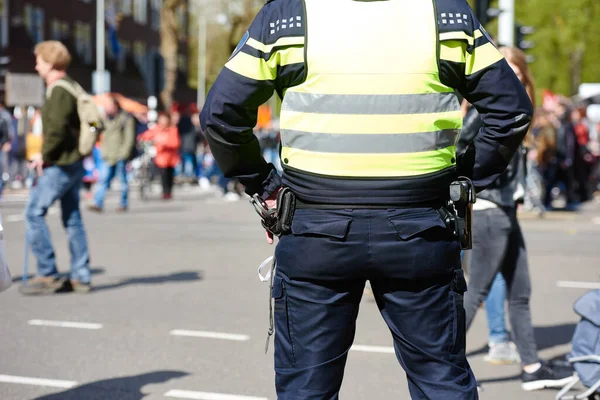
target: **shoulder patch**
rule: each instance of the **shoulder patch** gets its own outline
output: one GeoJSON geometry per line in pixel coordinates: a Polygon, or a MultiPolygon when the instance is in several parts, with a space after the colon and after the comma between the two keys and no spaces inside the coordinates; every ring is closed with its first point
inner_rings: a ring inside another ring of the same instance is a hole
{"type": "Polygon", "coordinates": [[[483,26],[484,25],[480,25],[479,28],[484,36],[493,46],[497,48],[496,44],[494,41],[483,26]]]}
{"type": "Polygon", "coordinates": [[[250,38],[250,35],[248,31],[246,31],[242,38],[229,58],[229,60],[230,60],[238,54],[250,38]]]}
{"type": "Polygon", "coordinates": [[[445,26],[443,25],[448,25],[457,29],[457,30],[462,28],[462,26],[469,26],[469,15],[465,13],[456,11],[450,12],[439,11],[438,17],[440,25],[445,26]]]}

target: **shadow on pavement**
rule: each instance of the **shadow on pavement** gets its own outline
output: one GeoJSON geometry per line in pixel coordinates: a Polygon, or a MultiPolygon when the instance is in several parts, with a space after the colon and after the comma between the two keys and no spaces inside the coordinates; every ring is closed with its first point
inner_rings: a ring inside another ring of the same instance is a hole
{"type": "MultiPolygon", "coordinates": [[[[576,324],[570,323],[566,324],[562,324],[551,326],[542,326],[534,327],[534,334],[536,341],[538,350],[542,350],[556,346],[567,344],[571,342],[575,330],[576,324]]],[[[487,344],[480,348],[467,353],[467,357],[470,357],[485,354],[489,351],[487,344]]]]}
{"type": "MultiPolygon", "coordinates": [[[[101,267],[92,267],[91,270],[92,275],[101,275],[105,273],[106,272],[105,268],[101,267]]],[[[13,276],[12,282],[19,282],[23,280],[23,276],[21,275],[15,275],[17,276],[13,276]]],[[[27,279],[31,279],[35,277],[35,275],[31,274],[27,275],[27,279]]]]}
{"type": "Polygon", "coordinates": [[[119,288],[130,285],[149,285],[167,283],[185,282],[192,281],[201,280],[203,279],[203,275],[201,271],[186,271],[182,272],[178,272],[164,275],[159,275],[143,277],[136,277],[128,278],[119,282],[103,285],[94,285],[93,292],[101,291],[119,288]]]}
{"type": "Polygon", "coordinates": [[[103,380],[86,384],[58,393],[43,396],[35,398],[34,400],[105,400],[109,399],[128,400],[141,400],[146,396],[141,390],[145,385],[163,383],[176,378],[180,378],[189,375],[188,373],[179,371],[157,371],[144,374],[103,380]]]}

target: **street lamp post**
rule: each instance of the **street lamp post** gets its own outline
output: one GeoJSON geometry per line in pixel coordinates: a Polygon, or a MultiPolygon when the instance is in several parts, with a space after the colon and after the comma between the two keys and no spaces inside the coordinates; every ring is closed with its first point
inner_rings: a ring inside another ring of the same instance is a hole
{"type": "Polygon", "coordinates": [[[197,88],[197,105],[200,110],[204,104],[206,92],[206,62],[207,40],[207,20],[204,8],[199,8],[200,15],[198,21],[199,26],[198,33],[198,66],[197,81],[198,79],[197,88]]]}
{"type": "Polygon", "coordinates": [[[93,84],[93,92],[97,94],[107,93],[110,89],[110,76],[105,65],[105,0],[96,0],[96,70],[95,70],[92,78],[93,84]]]}
{"type": "Polygon", "coordinates": [[[501,12],[498,18],[498,41],[500,45],[514,47],[515,43],[515,0],[499,0],[499,7],[501,12]]]}

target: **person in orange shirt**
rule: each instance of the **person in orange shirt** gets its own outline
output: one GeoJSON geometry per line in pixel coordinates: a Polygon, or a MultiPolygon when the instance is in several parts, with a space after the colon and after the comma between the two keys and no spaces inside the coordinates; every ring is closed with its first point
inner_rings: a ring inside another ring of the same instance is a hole
{"type": "Polygon", "coordinates": [[[180,161],[180,149],[181,143],[178,131],[177,126],[173,125],[169,114],[165,113],[161,113],[158,118],[157,125],[140,135],[138,140],[143,141],[149,141],[153,142],[157,152],[154,162],[161,171],[161,180],[163,191],[162,199],[167,200],[172,198],[172,190],[174,179],[174,169],[180,161]]]}

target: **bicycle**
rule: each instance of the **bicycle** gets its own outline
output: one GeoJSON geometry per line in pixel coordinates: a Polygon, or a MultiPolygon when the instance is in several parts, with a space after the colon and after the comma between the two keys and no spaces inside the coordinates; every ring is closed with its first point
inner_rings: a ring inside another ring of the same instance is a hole
{"type": "Polygon", "coordinates": [[[153,177],[152,170],[152,161],[156,154],[156,149],[153,143],[145,141],[140,143],[141,149],[141,154],[139,157],[132,161],[132,166],[136,171],[136,175],[139,185],[140,200],[145,201],[148,199],[148,195],[151,190],[152,178],[153,177]]]}

